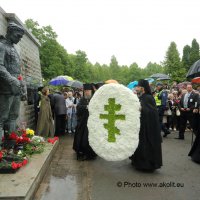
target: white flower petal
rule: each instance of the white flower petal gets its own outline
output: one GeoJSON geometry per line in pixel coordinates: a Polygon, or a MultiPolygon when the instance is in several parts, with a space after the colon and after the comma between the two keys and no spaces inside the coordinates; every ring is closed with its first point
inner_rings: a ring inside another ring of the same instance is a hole
{"type": "Polygon", "coordinates": [[[139,138],[140,120],[140,113],[139,109],[140,105],[138,98],[132,91],[122,85],[118,84],[106,84],[96,91],[90,102],[89,107],[89,113],[90,113],[88,121],[89,137],[89,143],[93,149],[98,155],[106,160],[111,161],[118,161],[123,160],[127,158],[133,154],[136,149],[138,145],[139,138]],[[121,105],[121,110],[116,112],[116,114],[121,114],[125,115],[126,119],[124,120],[116,120],[115,125],[120,131],[121,135],[115,135],[116,139],[116,142],[108,142],[108,131],[104,127],[104,123],[107,123],[109,121],[106,119],[100,119],[100,114],[108,114],[108,111],[104,111],[104,105],[108,105],[108,98],[115,98],[115,103],[121,105]]]}

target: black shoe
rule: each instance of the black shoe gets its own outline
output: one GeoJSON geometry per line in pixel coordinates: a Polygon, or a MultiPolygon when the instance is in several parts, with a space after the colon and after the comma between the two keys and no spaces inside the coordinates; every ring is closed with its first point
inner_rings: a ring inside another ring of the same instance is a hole
{"type": "Polygon", "coordinates": [[[95,160],[96,158],[96,156],[86,156],[86,159],[84,160],[95,160]]]}
{"type": "Polygon", "coordinates": [[[167,137],[167,134],[168,136],[171,132],[169,130],[165,132],[163,136],[163,137],[167,137]]]}
{"type": "Polygon", "coordinates": [[[163,137],[167,137],[167,135],[168,134],[164,133],[163,137]]]}
{"type": "Polygon", "coordinates": [[[77,160],[81,161],[85,160],[84,155],[83,153],[77,153],[77,160]]]}
{"type": "Polygon", "coordinates": [[[166,132],[167,134],[171,134],[171,133],[168,129],[166,132]]]}
{"type": "Polygon", "coordinates": [[[184,140],[184,138],[180,137],[176,137],[178,138],[173,138],[175,139],[184,140]]]}

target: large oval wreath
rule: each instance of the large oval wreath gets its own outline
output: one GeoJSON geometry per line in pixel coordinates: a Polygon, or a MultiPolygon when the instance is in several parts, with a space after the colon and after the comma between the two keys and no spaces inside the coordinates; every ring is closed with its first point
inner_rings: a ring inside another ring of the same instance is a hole
{"type": "Polygon", "coordinates": [[[124,86],[119,84],[106,84],[96,91],[90,102],[89,107],[89,117],[88,121],[89,137],[89,143],[93,149],[98,155],[106,160],[111,161],[118,161],[123,160],[127,158],[133,154],[136,149],[138,145],[139,138],[140,120],[140,110],[139,112],[140,104],[138,98],[133,92],[124,86]]]}

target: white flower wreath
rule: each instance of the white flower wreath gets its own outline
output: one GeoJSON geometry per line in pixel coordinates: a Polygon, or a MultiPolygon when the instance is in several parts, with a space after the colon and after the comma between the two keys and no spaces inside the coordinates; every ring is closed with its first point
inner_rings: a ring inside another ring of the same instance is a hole
{"type": "Polygon", "coordinates": [[[139,140],[140,118],[140,110],[139,112],[140,104],[138,98],[131,90],[122,85],[118,84],[106,84],[96,91],[89,104],[89,117],[88,121],[89,137],[89,143],[95,152],[101,157],[108,161],[118,161],[126,159],[133,154],[136,149],[138,145],[139,140]]]}

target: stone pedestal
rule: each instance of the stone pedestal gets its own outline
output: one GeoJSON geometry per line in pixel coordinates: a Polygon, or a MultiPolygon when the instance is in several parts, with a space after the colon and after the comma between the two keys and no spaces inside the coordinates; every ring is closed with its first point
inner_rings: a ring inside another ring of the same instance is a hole
{"type": "Polygon", "coordinates": [[[31,157],[28,164],[20,169],[14,174],[0,174],[0,199],[9,200],[17,199],[18,200],[30,200],[33,198],[34,194],[37,190],[46,172],[49,168],[52,158],[58,146],[58,140],[54,145],[50,144],[47,144],[43,153],[35,155],[31,157]]]}

